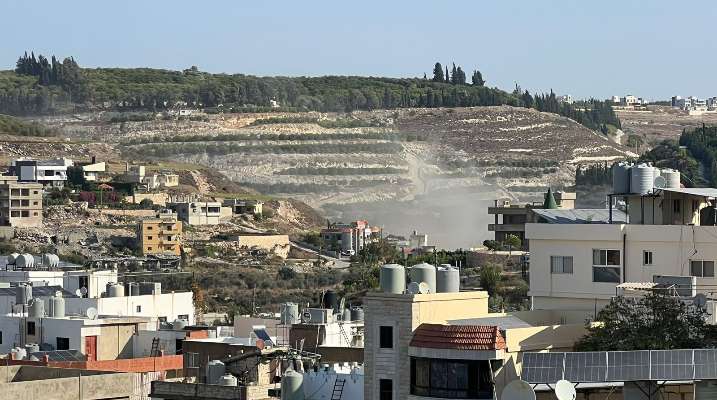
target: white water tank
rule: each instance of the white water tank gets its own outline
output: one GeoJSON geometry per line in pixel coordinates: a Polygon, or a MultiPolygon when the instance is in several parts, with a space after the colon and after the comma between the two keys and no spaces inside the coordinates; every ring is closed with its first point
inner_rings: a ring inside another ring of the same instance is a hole
{"type": "Polygon", "coordinates": [[[410,274],[411,282],[419,283],[424,282],[428,285],[430,293],[436,293],[436,268],[432,265],[424,262],[424,263],[417,264],[411,267],[410,274]]]}
{"type": "Polygon", "coordinates": [[[460,279],[459,270],[450,266],[444,267],[438,267],[436,274],[436,293],[456,293],[460,291],[460,279]]]}
{"type": "Polygon", "coordinates": [[[300,323],[299,308],[297,303],[289,302],[287,303],[282,303],[280,307],[280,324],[287,325],[296,324],[300,323]]]}
{"type": "Polygon", "coordinates": [[[355,308],[351,308],[351,320],[354,321],[363,321],[364,319],[364,311],[363,309],[358,307],[353,307],[355,308]]]}
{"type": "Polygon", "coordinates": [[[32,286],[28,283],[21,283],[18,285],[18,289],[16,293],[16,304],[20,305],[24,304],[27,305],[32,298],[32,286]]]}
{"type": "Polygon", "coordinates": [[[27,356],[27,352],[25,348],[16,347],[11,350],[12,358],[15,360],[22,360],[26,358],[27,356]]]}
{"type": "Polygon", "coordinates": [[[380,270],[380,288],[385,293],[401,294],[405,291],[406,283],[406,279],[405,270],[403,266],[396,264],[384,264],[380,270]]]}
{"type": "Polygon", "coordinates": [[[222,386],[238,386],[238,379],[233,375],[228,373],[223,375],[219,378],[219,379],[217,383],[222,386]]]}
{"type": "Polygon", "coordinates": [[[303,375],[293,370],[289,369],[283,375],[281,379],[281,400],[304,400],[303,381],[303,375]]]}
{"type": "Polygon", "coordinates": [[[45,317],[44,302],[42,299],[37,298],[33,298],[30,302],[29,307],[29,316],[33,318],[41,318],[45,317]]]}
{"type": "Polygon", "coordinates": [[[680,183],[681,177],[680,172],[672,169],[663,169],[662,172],[662,177],[666,180],[665,188],[674,189],[680,188],[680,183]]]}
{"type": "Polygon", "coordinates": [[[646,194],[652,191],[654,186],[654,167],[644,164],[640,164],[629,169],[631,177],[630,182],[630,192],[636,194],[646,194]]]}
{"type": "Polygon", "coordinates": [[[183,330],[188,325],[188,321],[181,319],[175,319],[172,323],[172,329],[175,330],[183,330]]]}
{"type": "Polygon", "coordinates": [[[226,372],[225,364],[218,360],[212,360],[207,363],[206,374],[207,384],[218,384],[218,383],[222,376],[224,376],[226,372]]]}
{"type": "Polygon", "coordinates": [[[25,349],[28,355],[29,355],[32,353],[36,353],[40,351],[40,347],[39,344],[35,343],[29,343],[25,345],[25,349]]]}
{"type": "Polygon", "coordinates": [[[124,297],[124,285],[112,283],[107,285],[107,296],[110,297],[124,297]]]}
{"type": "Polygon", "coordinates": [[[61,296],[54,296],[49,299],[50,316],[54,318],[65,318],[65,299],[61,296]]]}
{"type": "Polygon", "coordinates": [[[630,174],[631,164],[625,162],[621,162],[614,165],[612,171],[613,193],[630,193],[630,174]]]}
{"type": "Polygon", "coordinates": [[[16,265],[18,268],[25,269],[29,269],[33,268],[34,264],[34,256],[28,253],[27,253],[19,255],[16,259],[16,265]]]}
{"type": "Polygon", "coordinates": [[[42,262],[43,266],[50,268],[57,268],[59,265],[59,258],[56,254],[47,253],[42,255],[42,262]]]}
{"type": "Polygon", "coordinates": [[[350,322],[351,320],[351,310],[347,308],[343,310],[342,315],[342,321],[346,322],[350,322]]]}

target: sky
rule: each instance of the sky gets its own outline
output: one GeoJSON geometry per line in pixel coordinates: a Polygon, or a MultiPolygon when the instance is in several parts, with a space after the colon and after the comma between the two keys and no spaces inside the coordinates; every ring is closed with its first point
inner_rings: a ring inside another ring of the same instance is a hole
{"type": "Polygon", "coordinates": [[[490,85],[511,91],[516,83],[534,93],[551,90],[581,98],[631,94],[653,100],[668,99],[673,95],[717,96],[715,73],[717,62],[717,44],[712,27],[717,19],[717,4],[713,1],[662,1],[603,0],[590,2],[570,0],[478,1],[367,0],[355,1],[298,1],[294,0],[244,1],[125,0],[121,1],[76,0],[1,0],[0,15],[0,69],[13,69],[16,60],[27,49],[46,55],[72,56],[84,67],[141,67],[181,69],[194,65],[207,72],[300,76],[345,75],[412,77],[430,75],[435,62],[460,64],[468,73],[477,67],[490,85]]]}

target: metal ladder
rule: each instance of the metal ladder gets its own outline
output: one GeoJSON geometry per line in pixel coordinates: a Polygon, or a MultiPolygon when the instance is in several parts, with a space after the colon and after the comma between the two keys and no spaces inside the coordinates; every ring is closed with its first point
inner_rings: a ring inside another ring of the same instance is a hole
{"type": "Polygon", "coordinates": [[[331,397],[331,400],[341,400],[343,391],[346,381],[346,379],[337,377],[335,381],[331,397]]]}
{"type": "Polygon", "coordinates": [[[154,339],[153,337],[152,345],[150,353],[150,357],[158,357],[160,354],[159,350],[160,351],[159,347],[160,343],[160,339],[156,337],[154,339]]]}
{"type": "Polygon", "coordinates": [[[348,336],[344,328],[344,324],[341,322],[339,322],[339,325],[340,331],[343,337],[347,344],[347,346],[351,346],[352,345],[351,341],[348,336]]]}

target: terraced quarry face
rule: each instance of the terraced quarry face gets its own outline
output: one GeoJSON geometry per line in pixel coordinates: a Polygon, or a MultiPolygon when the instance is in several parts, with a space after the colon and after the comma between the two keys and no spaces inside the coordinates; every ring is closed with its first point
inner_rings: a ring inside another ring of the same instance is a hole
{"type": "Polygon", "coordinates": [[[548,185],[555,187],[572,186],[576,164],[626,158],[630,153],[601,136],[565,118],[532,110],[507,106],[453,109],[411,109],[358,112],[347,115],[310,113],[288,114],[243,114],[212,116],[203,122],[175,121],[132,122],[102,126],[87,121],[63,122],[65,132],[71,136],[115,142],[126,159],[153,159],[202,164],[215,168],[242,185],[254,188],[263,193],[294,197],[324,210],[329,218],[347,220],[359,217],[381,225],[389,232],[405,235],[414,229],[427,232],[442,247],[472,247],[487,237],[487,205],[496,197],[509,196],[522,201],[538,200],[548,185]]]}

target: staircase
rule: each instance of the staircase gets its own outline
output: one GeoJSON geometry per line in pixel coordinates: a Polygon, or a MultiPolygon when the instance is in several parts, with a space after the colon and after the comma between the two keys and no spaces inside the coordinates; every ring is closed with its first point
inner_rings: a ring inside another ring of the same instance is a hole
{"type": "Polygon", "coordinates": [[[152,345],[150,353],[150,357],[159,357],[160,355],[160,351],[159,347],[160,343],[160,339],[155,337],[154,339],[153,337],[152,345]]]}
{"type": "Polygon", "coordinates": [[[344,387],[346,382],[346,379],[337,377],[335,381],[331,397],[331,400],[341,400],[343,392],[344,387]]]}

